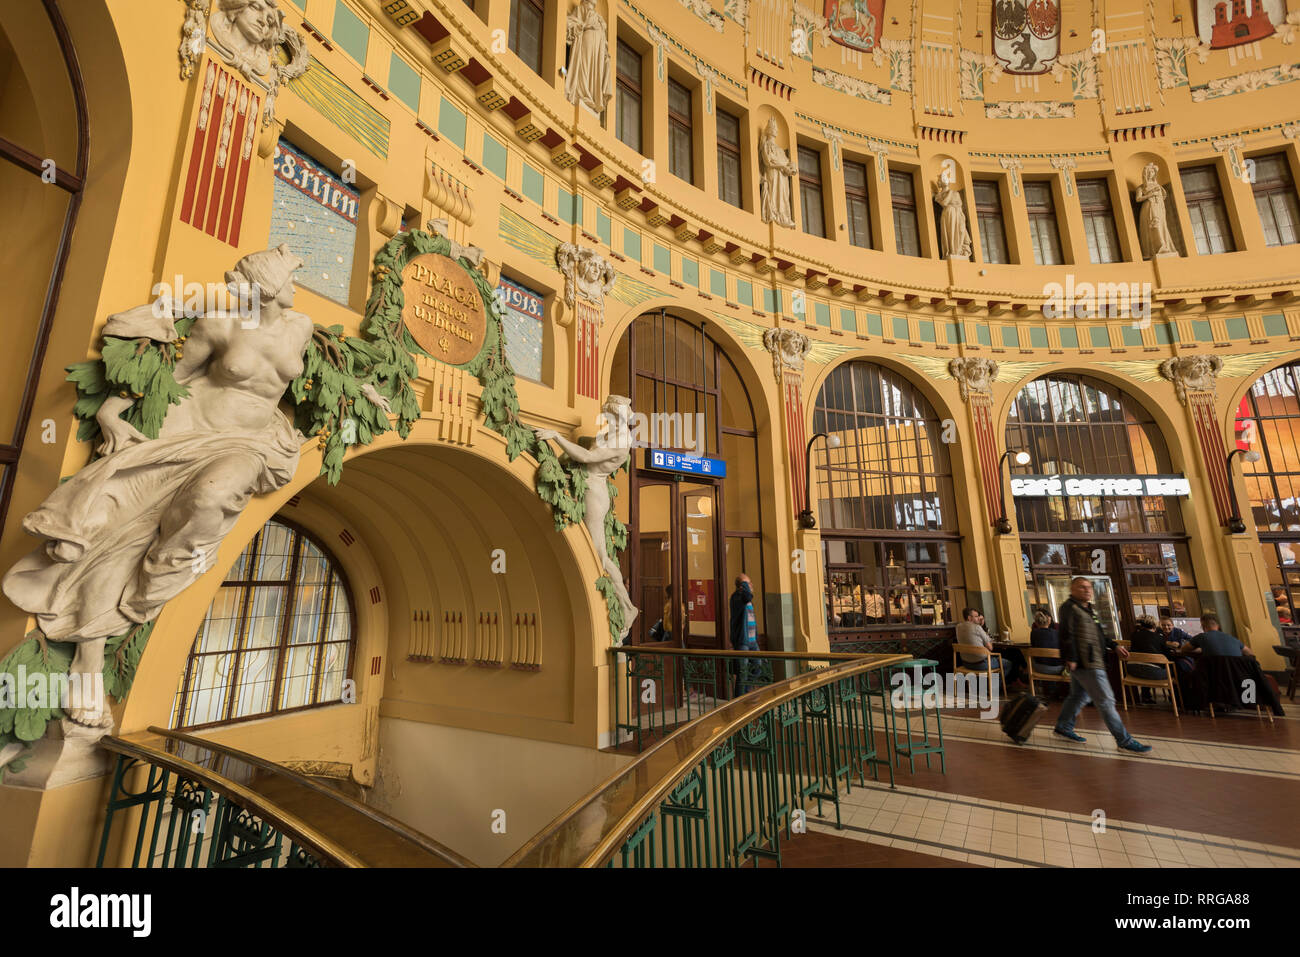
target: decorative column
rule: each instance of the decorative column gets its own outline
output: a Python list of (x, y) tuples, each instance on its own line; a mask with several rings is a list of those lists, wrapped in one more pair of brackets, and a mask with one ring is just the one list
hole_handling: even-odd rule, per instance
[(802, 393), (802, 375), (805, 359), (811, 347), (808, 337), (792, 329), (768, 329), (763, 336), (764, 345), (772, 356), (774, 376), (781, 393), (791, 480), (790, 485), (795, 515), (802, 510), (808, 477), (805, 473), (806, 446), (807, 438)]
[[(998, 375), (999, 364), (990, 358), (962, 357), (950, 361), (948, 371), (958, 385), (960, 394), (969, 411), (971, 432), (977, 451), (977, 469), (986, 511), (985, 527), (993, 527), (1002, 514), (1003, 486), (996, 424), (993, 417), (992, 386)], [(977, 549), (986, 543), (989, 557), (989, 593), (966, 588), (970, 605), (983, 608), (986, 615), (992, 612), (990, 632), (1008, 630), (1015, 636), (1025, 637), (1029, 630), (1019, 539), (1014, 533), (988, 536), (974, 536), (973, 547)], [(967, 564), (967, 586), (979, 565)], [(982, 552), (972, 556), (981, 560)]]
[[(1211, 557), (1217, 545), (1222, 580), (1204, 580), (1199, 571), (1197, 588), (1201, 595), (1203, 612), (1213, 611), (1219, 615), (1225, 629), (1241, 638), (1256, 654), (1265, 670), (1281, 665), (1271, 646), (1277, 643), (1277, 630), (1268, 603), (1268, 579), (1257, 537), (1249, 527), (1246, 534), (1220, 534), (1217, 542), (1203, 541), (1195, 553), (1206, 557), (1206, 574), (1216, 572)], [(1165, 360), (1158, 365), (1159, 375), (1173, 383), (1177, 397), (1187, 410), (1214, 503), (1215, 518), (1221, 529), (1227, 526), (1235, 511), (1236, 494), (1227, 465), (1227, 449), (1216, 408), (1216, 378), (1224, 363), (1219, 356), (1184, 356)]]
[(556, 250), (557, 264), (565, 279), (564, 302), (573, 312), (560, 311), (558, 321), (563, 326), (574, 326), (573, 390), (575, 395), (596, 399), (599, 387), (599, 330), (603, 321), (605, 296), (612, 288), (617, 278), (616, 270), (594, 248), (578, 246), (572, 243), (563, 243)]
[(951, 360), (948, 367), (949, 373), (958, 384), (961, 398), (968, 405), (979, 458), (979, 472), (984, 493), (988, 522), (991, 527), (1000, 516), (1002, 485), (999, 463), (998, 445), (992, 417), (992, 383), (997, 377), (999, 366), (993, 359), (966, 357)]
[(1173, 383), (1179, 401), (1187, 408), (1199, 445), (1205, 470), (1214, 500), (1218, 525), (1226, 527), (1233, 514), (1233, 494), (1226, 466), (1227, 451), (1215, 410), (1215, 390), (1216, 378), (1224, 362), (1219, 356), (1197, 356), (1168, 358), (1160, 363), (1158, 369), (1161, 376)]

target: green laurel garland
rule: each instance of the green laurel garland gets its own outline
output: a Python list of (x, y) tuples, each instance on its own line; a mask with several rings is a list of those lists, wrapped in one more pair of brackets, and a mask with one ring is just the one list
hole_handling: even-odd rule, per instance
[[(561, 460), (551, 447), (520, 421), (515, 374), (506, 355), (502, 303), (481, 272), (464, 259), (458, 260), (471, 278), (484, 303), (488, 318), (483, 346), (477, 356), (462, 367), (479, 378), (485, 425), (505, 438), (510, 462), (526, 452), (539, 463), (534, 485), (539, 496), (551, 509), (557, 532), (585, 518), (586, 470)], [(402, 323), (402, 271), (413, 257), (428, 253), (451, 256), (451, 241), (415, 229), (394, 237), (376, 254), (372, 288), (363, 332), (401, 342), (410, 364), (401, 388), (410, 390), (409, 381), (415, 374), (415, 364), (409, 354), (430, 355), (418, 345)], [(610, 634), (616, 641), (626, 622), (610, 578), (604, 574), (594, 583), (608, 603)], [(628, 527), (618, 520), (612, 507), (606, 517), (606, 538), (612, 559), (628, 545)], [(612, 477), (609, 481), (611, 503), (617, 494)], [(409, 404), (419, 411), (411, 389)]]
[[(294, 407), (294, 426), (307, 437), (316, 437), (322, 453), (321, 473), (330, 485), (337, 485), (349, 447), (369, 445), (376, 436), (395, 428), (404, 440), (421, 413), (413, 385), (418, 371), (414, 355), (430, 356), (415, 341), (402, 321), (402, 271), (411, 258), (425, 254), (452, 256), (449, 239), (413, 229), (395, 236), (377, 253), (360, 338), (345, 335), (341, 326), (316, 326), (305, 352), (303, 372), (287, 386), (283, 399)], [(151, 440), (158, 437), (168, 410), (190, 394), (176, 379), (174, 370), (198, 315), (175, 319), (176, 340), (103, 336), (101, 355), (67, 367), (67, 378), (76, 388), (77, 441), (92, 443), (92, 461), (102, 434), (96, 416), (110, 395), (132, 400), (120, 416)], [(502, 321), (504, 307), (481, 272), (463, 257), (457, 260), (474, 283), (487, 309), (485, 341), (478, 355), (462, 367), (479, 379), (485, 425), (504, 437), (510, 462), (526, 452), (538, 462), (535, 485), (538, 496), (551, 508), (556, 531), (584, 521), (587, 471), (565, 461), (520, 420), (515, 374), (506, 354)], [(105, 692), (120, 701), (126, 697), (154, 626), (152, 621), (106, 640)], [(0, 673), (16, 675), (21, 664), (28, 676), (67, 674), (75, 649), (72, 643), (50, 642), (37, 630), (0, 662)], [(44, 707), (0, 707), (0, 749), (13, 742), (29, 744), (43, 737), (48, 722), (65, 716), (59, 707), (49, 703)], [(594, 584), (607, 601), (611, 638), (619, 637), (626, 622), (610, 577), (603, 574)], [(611, 559), (627, 548), (628, 530), (610, 508), (605, 525), (607, 548)], [(367, 384), (388, 402), (392, 416), (365, 394)], [(0, 775), (23, 768), (21, 756), (0, 769)], [(618, 492), (611, 476), (608, 486), (612, 503)]]

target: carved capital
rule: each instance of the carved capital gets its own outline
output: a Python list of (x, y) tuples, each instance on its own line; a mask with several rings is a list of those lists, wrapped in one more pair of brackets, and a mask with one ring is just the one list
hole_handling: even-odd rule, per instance
[(190, 78), (205, 49), (209, 49), (226, 64), (241, 74), (244, 80), (264, 90), (261, 121), (264, 128), (274, 121), (275, 103), (280, 86), (302, 76), (310, 65), (310, 56), (302, 35), (285, 24), (284, 13), (273, 6), (266, 11), (245, 5), (222, 3), (213, 4), (210, 0), (185, 0), (185, 16), (181, 31), (182, 37), (178, 52), (181, 78)]
[(1188, 356), (1167, 359), (1161, 362), (1158, 367), (1159, 375), (1173, 383), (1180, 402), (1187, 406), (1190, 393), (1205, 393), (1211, 396), (1215, 394), (1217, 375), (1224, 365), (1220, 356)]
[(555, 250), (557, 265), (565, 280), (564, 301), (571, 309), (581, 300), (593, 304), (603, 319), (605, 296), (611, 291), (617, 279), (617, 274), (612, 265), (592, 247), (581, 247), (571, 243), (562, 243)]
[(792, 329), (768, 329), (763, 336), (763, 344), (772, 356), (774, 375), (779, 384), (787, 373), (799, 375), (803, 371), (805, 360), (811, 348), (811, 342), (807, 336)]
[(998, 376), (999, 363), (989, 358), (964, 357), (951, 360), (948, 365), (949, 374), (957, 381), (962, 401), (969, 402), (973, 395), (982, 395), (991, 396), (992, 384)]

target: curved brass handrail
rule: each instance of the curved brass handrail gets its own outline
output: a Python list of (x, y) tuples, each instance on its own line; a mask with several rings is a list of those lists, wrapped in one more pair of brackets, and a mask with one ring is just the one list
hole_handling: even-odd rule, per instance
[[(344, 794), (262, 758), (202, 738), (152, 726), (147, 731), (103, 738), (101, 744), (106, 750), (170, 770), (180, 776), (203, 784), (269, 823), (328, 866), (347, 867), (477, 867), (472, 861), (392, 818), (351, 799)], [(244, 784), (214, 770), (218, 758), (242, 764), (250, 771), (250, 783)]]
[(833, 682), (912, 659), (910, 654), (868, 654), (852, 656), (853, 660), (792, 677), (740, 697), (683, 725), (578, 801), (526, 843), (501, 866), (506, 867), (592, 867), (601, 865), (629, 838), (643, 820), (686, 774), (726, 739), (780, 705)]

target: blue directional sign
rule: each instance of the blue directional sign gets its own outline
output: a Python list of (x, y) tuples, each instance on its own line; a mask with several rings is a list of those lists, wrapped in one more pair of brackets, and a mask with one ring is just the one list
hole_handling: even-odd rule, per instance
[(687, 474), (726, 477), (726, 460), (661, 450), (653, 449), (648, 451), (648, 465), (652, 468)]

